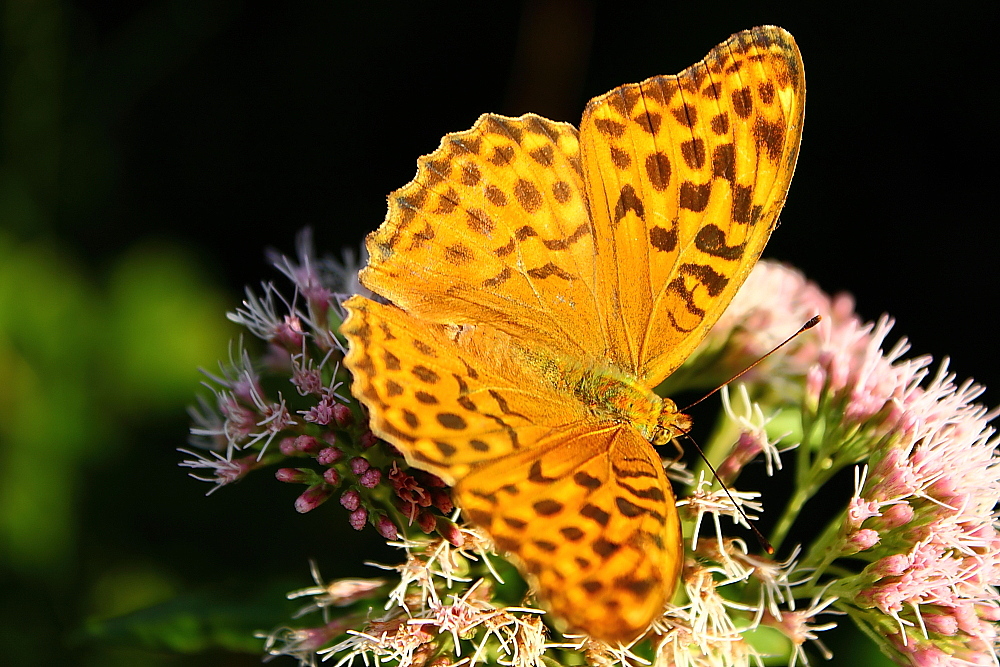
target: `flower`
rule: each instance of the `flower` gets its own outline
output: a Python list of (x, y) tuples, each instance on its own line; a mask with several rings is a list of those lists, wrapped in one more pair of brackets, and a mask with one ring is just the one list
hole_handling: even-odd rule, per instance
[[(206, 375), (215, 400), (201, 398), (192, 413), (191, 447), (182, 466), (210, 471), (211, 493), (260, 469), (275, 467), (277, 480), (306, 487), (295, 501), (296, 510), (333, 512), (357, 531), (371, 528), (403, 553), (402, 563), (380, 566), (385, 578), (323, 581), (313, 564), (314, 585), (288, 594), (313, 600), (288, 623), (265, 636), (269, 655), (291, 655), (307, 666), (326, 659), (349, 665), (358, 657), (404, 667), (486, 662), (523, 667), (546, 664), (747, 666), (764, 658), (755, 630), (765, 627), (785, 637), (787, 664), (807, 663), (811, 653), (829, 656), (818, 636), (844, 614), (901, 664), (996, 664), (1000, 538), (994, 520), (1000, 493), (1000, 469), (990, 411), (975, 403), (983, 389), (971, 381), (957, 384), (945, 361), (931, 377), (929, 357), (908, 358), (905, 338), (888, 347), (892, 318), (863, 323), (847, 295), (829, 297), (790, 266), (761, 261), (703, 344), (663, 385), (667, 391), (718, 386), (759, 360), (741, 379), (735, 395), (722, 388), (722, 414), (705, 447), (706, 464), (688, 469), (680, 458), (663, 464), (680, 493), (677, 504), (686, 537), (680, 592), (646, 633), (629, 646), (609, 645), (576, 636), (559, 635), (512, 566), (504, 564), (487, 534), (462, 520), (444, 480), (410, 465), (396, 448), (373, 435), (361, 404), (343, 389), (350, 380), (341, 364), (338, 294), (352, 289), (353, 255), (339, 261), (314, 257), (310, 235), (301, 235), (295, 260), (271, 253), (272, 261), (294, 285), (295, 295), (287, 300), (268, 282), (259, 298), (251, 292), (233, 318), (262, 340), (266, 351), (254, 356), (239, 342), (217, 375)], [(840, 472), (854, 472), (854, 493), (829, 522), (802, 544), (788, 544), (807, 515), (802, 509)], [(729, 531), (752, 520), (769, 528), (767, 537), (784, 556), (757, 553)], [(760, 459), (765, 473), (790, 494), (782, 506), (753, 488), (743, 475)], [(772, 348), (817, 314), (824, 319), (765, 358)], [(709, 461), (729, 490), (713, 484)]]
[(205, 495), (210, 495), (223, 486), (239, 481), (254, 469), (267, 465), (268, 461), (262, 461), (255, 455), (234, 459), (228, 459), (213, 451), (208, 453), (214, 458), (209, 458), (186, 449), (177, 449), (193, 458), (180, 462), (179, 466), (197, 469), (208, 469), (214, 472), (214, 476), (206, 478), (190, 473), (191, 477), (200, 481), (211, 482), (215, 484)]
[(737, 413), (730, 399), (729, 386), (723, 386), (721, 392), (723, 410), (730, 421), (741, 431), (736, 445), (717, 469), (718, 476), (724, 482), (728, 483), (737, 476), (744, 466), (763, 453), (768, 476), (772, 476), (776, 470), (782, 470), (782, 465), (777, 443), (790, 434), (786, 433), (776, 438), (770, 438), (766, 428), (776, 415), (765, 418), (759, 405), (751, 400), (745, 384), (739, 384), (740, 408), (742, 412)]
[[(983, 389), (969, 382), (957, 387), (944, 362), (930, 384), (909, 391), (895, 406), (892, 437), (879, 440), (871, 456), (871, 474), (861, 476), (842, 529), (846, 535), (862, 526), (879, 536), (865, 554), (872, 564), (853, 580), (844, 581), (840, 587), (855, 594), (849, 599), (873, 626), (879, 619), (870, 617), (873, 609), (892, 618), (898, 627), (889, 639), (896, 648), (934, 638), (934, 645), (952, 652), (959, 647), (977, 644), (992, 646), (997, 637), (993, 620), (1000, 612), (995, 587), (1000, 581), (1000, 539), (994, 527), (995, 508), (1000, 499), (1000, 459), (996, 452), (997, 439), (987, 421), (994, 415), (972, 402)], [(880, 508), (906, 507), (906, 512), (896, 511), (887, 522)], [(927, 624), (925, 612), (934, 620)]]

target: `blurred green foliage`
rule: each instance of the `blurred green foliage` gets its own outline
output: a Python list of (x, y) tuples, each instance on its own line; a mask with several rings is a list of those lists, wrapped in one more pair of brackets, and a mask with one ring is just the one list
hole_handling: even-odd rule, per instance
[[(174, 637), (202, 636), (197, 644), (163, 641), (170, 633), (154, 631), (160, 642), (141, 641), (134, 629), (150, 627), (151, 620), (102, 624), (92, 620), (84, 632), (84, 620), (121, 616), (174, 598), (183, 587), (167, 562), (136, 559), (126, 563), (110, 556), (117, 540), (141, 540), (130, 525), (104, 525), (85, 514), (94, 494), (116, 494), (113, 487), (95, 489), (89, 480), (94, 471), (114, 464), (142, 446), (141, 433), (168, 422), (174, 446), (183, 444), (183, 411), (198, 383), (198, 367), (211, 367), (224, 353), (234, 330), (223, 317), (229, 301), (188, 251), (168, 242), (144, 241), (117, 257), (110, 266), (96, 268), (60, 242), (56, 231), (106, 202), (112, 189), (111, 146), (93, 109), (80, 104), (84, 70), (67, 60), (67, 5), (44, 0), (35, 3), (5, 2), (3, 8), (2, 156), (0, 160), (0, 589), (0, 640), (4, 664), (65, 664), (68, 654), (74, 664), (161, 664), (151, 653), (94, 647), (94, 636), (119, 644), (183, 651), (220, 647), (258, 650), (251, 631), (229, 638), (222, 632), (172, 633)], [(191, 617), (190, 610), (174, 610), (167, 624)], [(112, 635), (125, 626), (133, 628), (129, 642)], [(94, 233), (100, 234), (100, 220), (90, 219)], [(226, 623), (226, 628), (255, 626)]]
[(140, 247), (116, 264), (107, 285), (99, 288), (75, 267), (71, 256), (44, 243), (20, 244), (0, 239), (0, 419), (4, 464), (0, 470), (0, 528), (5, 559), (14, 570), (28, 575), (64, 569), (75, 548), (73, 505), (78, 469), (90, 461), (117, 454), (122, 428), (157, 411), (176, 411), (189, 402), (199, 366), (210, 366), (224, 349), (232, 331), (221, 318), (226, 302), (178, 249)]
[[(19, 243), (6, 236), (0, 238), (0, 475), (0, 565), (4, 579), (15, 578), (34, 590), (33, 595), (5, 599), (2, 622), (6, 632), (15, 627), (22, 643), (39, 631), (54, 631), (48, 623), (23, 626), (25, 605), (73, 603), (61, 598), (68, 579), (79, 575), (81, 548), (79, 502), (85, 491), (81, 479), (86, 469), (123, 455), (122, 447), (138, 444), (129, 432), (163, 414), (182, 414), (196, 384), (198, 366), (209, 367), (223, 354), (232, 331), (222, 316), (227, 303), (187, 256), (177, 248), (149, 246), (134, 249), (114, 265), (104, 285), (82, 273), (71, 254), (43, 241)], [(176, 594), (174, 582), (155, 564), (124, 571), (93, 571), (94, 614), (111, 616), (146, 607)]]

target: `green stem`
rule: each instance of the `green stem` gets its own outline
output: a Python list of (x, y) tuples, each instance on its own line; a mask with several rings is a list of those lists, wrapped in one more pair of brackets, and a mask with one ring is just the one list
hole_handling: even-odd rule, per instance
[(802, 416), (802, 424), (803, 430), (802, 441), (796, 451), (795, 490), (790, 499), (770, 536), (770, 540), (775, 549), (779, 549), (804, 505), (812, 495), (813, 486), (809, 483), (810, 475), (813, 465), (812, 456), (814, 431), (818, 428), (818, 423), (804, 410)]
[(800, 567), (804, 569), (813, 569), (809, 582), (810, 585), (817, 585), (823, 575), (840, 555), (833, 547), (837, 541), (844, 518), (843, 512), (828, 524), (821, 535), (814, 541), (800, 563)]
[(775, 550), (779, 550), (791, 527), (805, 503), (810, 498), (812, 494), (809, 489), (797, 485), (796, 490), (789, 501), (770, 536), (770, 541)]
[[(739, 426), (730, 420), (722, 413), (716, 422), (712, 433), (707, 443), (702, 449), (705, 458), (711, 463), (713, 467), (717, 467), (728, 453), (739, 436)], [(711, 473), (704, 460), (699, 457), (697, 465), (694, 467), (693, 474), (696, 483), (703, 472), (708, 479), (712, 477)]]

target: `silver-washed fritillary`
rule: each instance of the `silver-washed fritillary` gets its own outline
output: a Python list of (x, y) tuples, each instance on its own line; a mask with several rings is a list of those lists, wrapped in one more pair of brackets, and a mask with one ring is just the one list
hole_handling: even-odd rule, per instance
[(354, 378), (353, 391), (370, 410), (372, 431), (397, 447), (412, 465), (435, 473), (450, 484), (467, 518), (490, 533), (497, 547), (513, 556), (552, 611), (572, 628), (602, 640), (627, 642), (641, 635), (674, 595), (683, 558), (679, 519), (661, 460), (653, 448), (687, 429), (691, 421), (652, 389), (679, 366), (706, 335), (751, 270), (776, 224), (794, 170), (802, 127), (805, 90), (801, 58), (791, 35), (770, 25), (738, 33), (680, 74), (624, 85), (589, 102), (579, 128), (529, 114), (516, 119), (484, 114), (470, 131), (446, 135), (437, 151), (420, 159), (416, 179), (390, 196), (387, 219), (366, 241), (372, 259), (360, 275), (362, 283), (390, 303), (355, 296), (345, 303), (349, 316), (341, 329), (351, 345), (345, 361)]

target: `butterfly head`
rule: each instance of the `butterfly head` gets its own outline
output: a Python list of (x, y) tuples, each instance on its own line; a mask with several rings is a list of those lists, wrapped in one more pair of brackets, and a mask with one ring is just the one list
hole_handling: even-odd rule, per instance
[(652, 444), (657, 446), (666, 444), (675, 438), (688, 433), (693, 425), (690, 416), (679, 411), (675, 402), (668, 398), (663, 398), (661, 411), (650, 440)]

